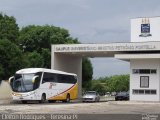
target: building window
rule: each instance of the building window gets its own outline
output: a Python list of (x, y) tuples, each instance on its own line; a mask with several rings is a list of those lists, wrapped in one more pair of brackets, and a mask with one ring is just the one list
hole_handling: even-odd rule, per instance
[(141, 74), (150, 74), (150, 69), (140, 69), (139, 72)]
[(133, 94), (139, 94), (139, 90), (133, 90)]
[(151, 94), (151, 90), (145, 90), (145, 94)]
[(144, 94), (144, 90), (139, 90), (139, 94)]
[(134, 74), (157, 74), (157, 69), (133, 69), (132, 72)]
[(133, 69), (133, 74), (139, 74), (139, 69)]
[(136, 95), (156, 95), (157, 94), (156, 90), (144, 89), (133, 89), (132, 93)]
[(156, 94), (156, 90), (151, 90), (151, 94)]
[(151, 69), (151, 74), (156, 74), (157, 72), (157, 70), (155, 69)]
[(143, 88), (148, 88), (149, 86), (149, 76), (140, 76), (140, 87)]

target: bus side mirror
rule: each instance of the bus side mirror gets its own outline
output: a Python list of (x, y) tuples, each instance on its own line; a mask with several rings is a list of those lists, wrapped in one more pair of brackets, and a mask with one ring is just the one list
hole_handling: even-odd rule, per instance
[(40, 77), (38, 76), (34, 76), (32, 79), (32, 83), (35, 83), (37, 77)]
[(11, 84), (14, 78), (14, 76), (10, 77), (8, 81), (9, 81), (10, 85)]

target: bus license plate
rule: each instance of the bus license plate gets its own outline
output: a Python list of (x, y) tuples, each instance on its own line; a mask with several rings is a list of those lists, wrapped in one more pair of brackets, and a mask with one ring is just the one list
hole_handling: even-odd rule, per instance
[(20, 97), (20, 99), (23, 99), (23, 97)]

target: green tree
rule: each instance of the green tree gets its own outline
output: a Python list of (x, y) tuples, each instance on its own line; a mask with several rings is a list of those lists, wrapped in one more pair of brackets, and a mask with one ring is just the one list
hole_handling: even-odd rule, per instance
[(4, 75), (4, 69), (2, 65), (0, 63), (0, 84), (1, 82), (1, 81)]
[(26, 27), (25, 27), (20, 30), (19, 43), (20, 44), (26, 47), (24, 50), (29, 52), (36, 51), (40, 53), (41, 53), (43, 48), (47, 48), (47, 49), (51, 50), (51, 44), (64, 44), (68, 43), (69, 44), (74, 43), (78, 43), (78, 40), (71, 37), (68, 31), (68, 30), (58, 27), (46, 25), (44, 26), (40, 26), (30, 25)]
[(107, 91), (106, 86), (107, 88), (106, 83), (101, 83), (100, 81), (95, 84), (92, 84), (92, 89), (90, 89), (96, 91), (101, 95), (105, 95), (105, 94)]
[(128, 91), (129, 89), (129, 75), (117, 75), (110, 77), (108, 81), (107, 82), (108, 90), (112, 92), (115, 91), (115, 92), (124, 91)]
[[(77, 38), (72, 38), (67, 30), (63, 28), (48, 25), (40, 26), (31, 25), (24, 27), (20, 30), (19, 29), (18, 24), (16, 24), (16, 19), (12, 16), (8, 16), (1, 13), (0, 14), (0, 54), (1, 52), (0, 61), (0, 79), (9, 79), (7, 78), (18, 70), (25, 67), (41, 67), (50, 68), (51, 64), (51, 44), (70, 44), (79, 43)], [(92, 80), (92, 73), (93, 75), (92, 65), (89, 60), (85, 59), (83, 61), (83, 77), (84, 83), (86, 86), (90, 86), (90, 82), (86, 82)]]
[(26, 67), (30, 68), (32, 67), (35, 68), (33, 67), (38, 68), (44, 67), (43, 66), (44, 62), (43, 58), (40, 54), (35, 51), (33, 52), (26, 53), (25, 58), (27, 65), (26, 63)]
[(0, 77), (1, 81), (3, 79), (7, 79), (12, 75), (16, 72), (14, 71), (16, 71), (23, 67), (24, 64), (21, 50), (13, 43), (6, 39), (2, 40), (1, 38), (0, 43), (0, 55), (1, 53), (0, 58)]
[(86, 89), (90, 89), (91, 87), (91, 82), (90, 82), (92, 79), (93, 72), (93, 68), (91, 62), (88, 58), (83, 58), (82, 65), (82, 87)]
[(129, 75), (113, 75), (115, 76), (107, 77), (101, 77), (95, 80), (92, 80), (92, 90), (95, 90), (103, 94), (103, 93), (108, 92), (113, 92), (128, 91), (129, 89)]
[(49, 49), (43, 48), (42, 49), (41, 55), (43, 58), (44, 62), (43, 67), (46, 68), (51, 68), (51, 51)]
[(23, 27), (20, 31), (20, 35), (18, 40), (20, 45), (21, 45), (24, 52), (31, 52), (35, 51), (40, 54), (43, 58), (44, 62), (42, 63), (44, 63), (42, 67), (47, 68), (51, 68), (51, 44), (69, 44), (78, 43), (78, 40), (71, 37), (68, 31), (68, 30), (58, 27), (46, 25), (42, 26), (28, 25), (30, 26)]
[(19, 33), (19, 28), (17, 23), (16, 25), (16, 20), (12, 15), (11, 17), (4, 14), (0, 13), (0, 39), (2, 40), (3, 39), (7, 39), (15, 43), (16, 43), (16, 41), (18, 37)]

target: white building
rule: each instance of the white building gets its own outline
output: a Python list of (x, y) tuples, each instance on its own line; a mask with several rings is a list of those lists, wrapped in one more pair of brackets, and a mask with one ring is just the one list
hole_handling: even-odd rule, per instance
[(131, 22), (131, 42), (129, 43), (120, 43), (98, 44), (74, 44), (52, 45), (52, 63), (51, 67), (54, 69), (75, 73), (78, 75), (79, 81), (79, 96), (81, 96), (82, 69), (82, 57), (113, 57), (130, 62), (130, 100), (143, 101), (160, 101), (160, 31), (160, 17), (156, 17), (154, 18), (142, 18), (132, 19)]

